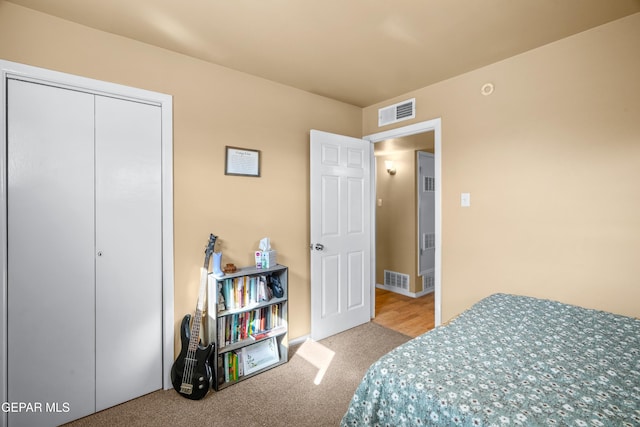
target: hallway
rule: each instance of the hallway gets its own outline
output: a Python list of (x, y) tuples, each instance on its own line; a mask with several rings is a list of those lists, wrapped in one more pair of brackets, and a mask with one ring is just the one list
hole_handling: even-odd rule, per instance
[(415, 337), (434, 328), (434, 292), (418, 298), (413, 298), (386, 290), (377, 288), (376, 291), (376, 316), (372, 321), (380, 325), (412, 337)]

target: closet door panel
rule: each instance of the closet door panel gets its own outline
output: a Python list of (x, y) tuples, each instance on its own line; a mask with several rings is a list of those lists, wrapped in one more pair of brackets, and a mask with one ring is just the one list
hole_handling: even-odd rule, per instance
[(96, 260), (96, 326), (97, 336), (96, 351), (97, 411), (162, 388), (162, 280), (161, 165), (161, 109), (157, 106), (106, 97), (96, 96), (96, 244), (99, 255)]
[[(9, 426), (55, 425), (93, 413), (95, 409), (94, 248), (94, 181), (93, 162), (94, 154), (93, 95), (18, 80), (8, 80), (7, 200), (8, 236), (8, 400), (12, 402), (41, 402), (42, 412), (9, 414)], [(45, 404), (57, 404), (61, 412), (48, 412)]]

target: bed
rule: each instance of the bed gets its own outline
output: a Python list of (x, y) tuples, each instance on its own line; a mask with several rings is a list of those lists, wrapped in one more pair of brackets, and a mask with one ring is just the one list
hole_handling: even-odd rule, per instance
[(396, 348), (371, 365), (357, 389), (341, 422), (341, 426), (509, 426), (640, 426), (640, 320), (604, 312), (531, 297), (502, 294), (495, 294), (482, 300), (447, 325), (439, 327)]

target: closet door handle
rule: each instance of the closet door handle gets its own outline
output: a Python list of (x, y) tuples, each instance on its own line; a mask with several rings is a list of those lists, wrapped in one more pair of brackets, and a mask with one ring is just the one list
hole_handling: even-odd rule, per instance
[(315, 245), (314, 249), (319, 251), (323, 251), (324, 249), (324, 245), (320, 244), (315, 244)]

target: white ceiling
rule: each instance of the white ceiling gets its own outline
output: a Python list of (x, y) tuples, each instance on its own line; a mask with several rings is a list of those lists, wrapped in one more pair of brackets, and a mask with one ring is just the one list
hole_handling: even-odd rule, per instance
[(9, 0), (17, 4), (91, 27), (130, 38), (358, 106), (364, 107), (478, 68), (605, 23), (640, 11), (640, 0), (182, 0)]

